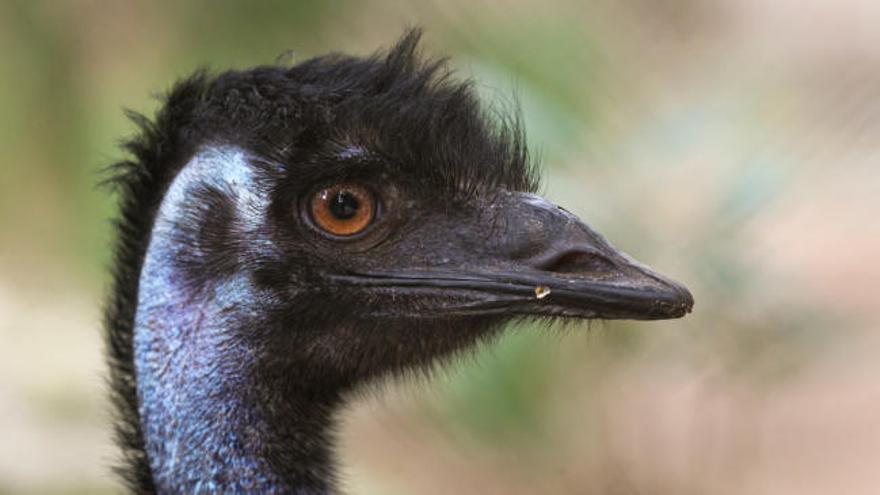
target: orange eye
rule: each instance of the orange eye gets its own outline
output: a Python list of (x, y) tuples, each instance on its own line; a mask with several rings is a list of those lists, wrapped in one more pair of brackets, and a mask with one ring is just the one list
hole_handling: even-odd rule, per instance
[(340, 183), (321, 190), (314, 194), (310, 202), (310, 212), (312, 219), (316, 225), (328, 233), (338, 236), (348, 236), (356, 234), (364, 230), (374, 219), (376, 208), (376, 202), (374, 196), (370, 190), (357, 184), (349, 183)]

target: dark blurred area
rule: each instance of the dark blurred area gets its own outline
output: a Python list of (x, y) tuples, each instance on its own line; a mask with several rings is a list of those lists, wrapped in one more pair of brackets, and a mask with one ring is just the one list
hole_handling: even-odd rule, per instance
[(114, 198), (98, 187), (102, 168), (122, 156), (117, 144), (135, 128), (123, 115), (123, 107), (150, 115), (158, 107), (154, 96), (198, 67), (220, 69), (297, 61), (333, 50), (364, 55), (391, 44), (409, 26), (424, 26), (426, 53), (450, 56), (459, 76), (474, 78), (486, 102), (521, 101), (531, 147), (541, 158), (546, 196), (591, 222), (620, 247), (691, 287), (698, 305), (685, 320), (656, 323), (603, 323), (555, 328), (519, 325), (497, 346), (462, 362), (435, 380), (390, 384), (379, 394), (366, 394), (346, 413), (339, 438), (346, 488), (355, 494), (462, 493), (872, 494), (880, 492), (880, 332), (880, 3), (865, 0), (475, 1), (409, 2), (379, 1), (4, 1), (0, 2), (0, 156), (4, 164), (0, 195), (0, 493), (111, 493), (119, 490), (107, 467), (115, 452), (111, 445), (100, 338), (100, 302), (106, 289)]

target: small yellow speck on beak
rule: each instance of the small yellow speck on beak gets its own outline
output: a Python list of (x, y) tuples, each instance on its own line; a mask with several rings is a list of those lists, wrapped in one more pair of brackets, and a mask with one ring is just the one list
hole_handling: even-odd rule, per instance
[(551, 289), (549, 287), (545, 286), (537, 286), (535, 289), (535, 297), (540, 300), (546, 297), (551, 293)]

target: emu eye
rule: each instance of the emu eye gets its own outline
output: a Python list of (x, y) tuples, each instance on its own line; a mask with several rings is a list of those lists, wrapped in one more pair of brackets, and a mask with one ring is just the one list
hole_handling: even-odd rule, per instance
[(327, 233), (338, 236), (349, 236), (359, 233), (369, 226), (375, 216), (376, 208), (376, 201), (373, 193), (368, 189), (360, 185), (351, 183), (341, 183), (320, 190), (314, 194), (310, 201), (310, 214), (314, 223)]

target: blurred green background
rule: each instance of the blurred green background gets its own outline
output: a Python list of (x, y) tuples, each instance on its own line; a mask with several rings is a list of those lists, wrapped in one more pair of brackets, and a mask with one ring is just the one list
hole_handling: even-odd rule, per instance
[(356, 1), (4, 1), (0, 2), (0, 460), (0, 493), (94, 493), (119, 491), (105, 466), (115, 454), (109, 438), (99, 331), (100, 301), (106, 286), (114, 198), (95, 187), (101, 167), (122, 156), (116, 143), (134, 130), (121, 113), (124, 106), (150, 115), (157, 106), (154, 96), (197, 67), (227, 68), (272, 63), (280, 55), (297, 60), (334, 50), (364, 55), (393, 42), (407, 26), (424, 25), (426, 52), (450, 55), (460, 75), (474, 78), (487, 101), (519, 95), (532, 147), (541, 154), (547, 196), (585, 218), (625, 250), (688, 285), (696, 296), (696, 312), (680, 322), (598, 324), (554, 330), (518, 327), (497, 346), (463, 362), (434, 382), (391, 384), (383, 393), (361, 399), (346, 412), (339, 442), (347, 489), (356, 494), (465, 493), (867, 494), (880, 492), (880, 333), (880, 4), (857, 0), (739, 0), (453, 1), (433, 2)]

